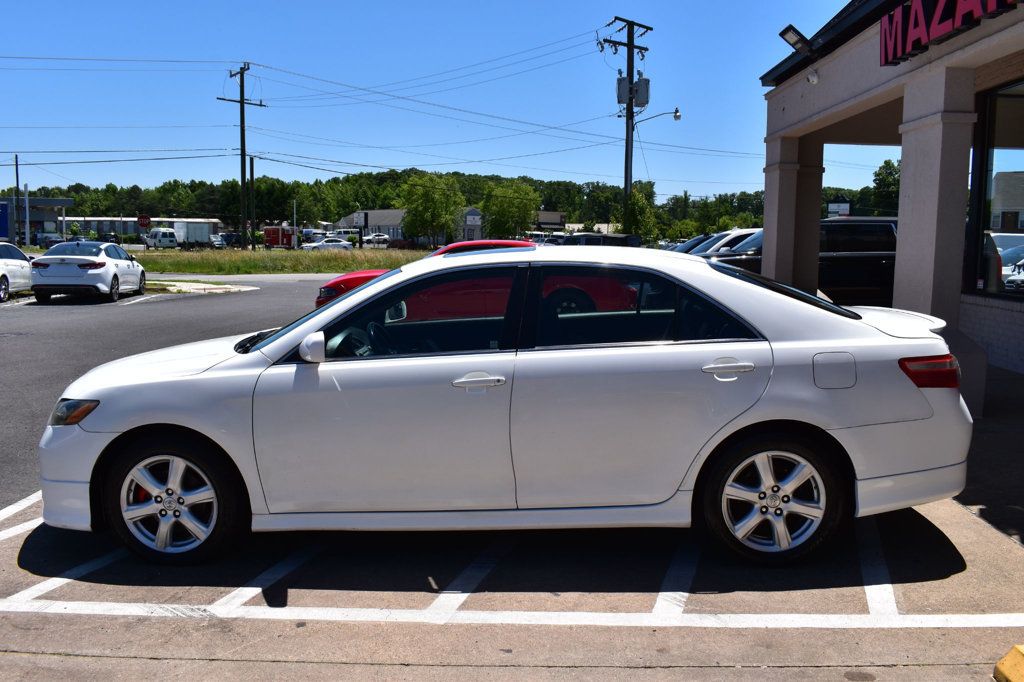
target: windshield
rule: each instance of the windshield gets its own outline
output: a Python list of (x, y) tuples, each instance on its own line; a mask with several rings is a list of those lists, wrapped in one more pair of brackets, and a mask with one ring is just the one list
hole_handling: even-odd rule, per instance
[(761, 230), (731, 248), (732, 252), (743, 252), (755, 250), (759, 251), (762, 249), (763, 241), (763, 230)]
[(691, 249), (697, 246), (709, 238), (708, 235), (699, 235), (684, 242), (670, 247), (671, 250), (676, 252), (687, 253)]
[(699, 254), (705, 252), (720, 242), (723, 237), (727, 236), (728, 232), (723, 232), (714, 235), (688, 253), (695, 254)]
[(83, 242), (66, 242), (55, 245), (45, 252), (44, 256), (87, 256), (92, 257), (99, 256), (101, 252), (101, 245), (95, 243)]
[(838, 315), (852, 319), (861, 319), (860, 314), (837, 305), (831, 302), (790, 286), (783, 284), (764, 276), (750, 272), (734, 266), (724, 264), (713, 260), (709, 265), (717, 271), (743, 281), (769, 290)]
[(1005, 249), (1001, 255), (1004, 267), (1007, 267), (1016, 264), (1024, 258), (1024, 245), (1023, 245)]
[[(340, 295), (323, 306), (310, 312), (286, 326), (261, 339), (255, 344), (250, 347), (240, 342), (238, 347), (240, 352), (249, 352), (253, 350), (260, 350), (321, 313), (345, 300), (357, 291), (361, 291), (365, 284)], [(375, 282), (398, 274), (402, 270), (396, 269), (379, 276), (370, 281)]]

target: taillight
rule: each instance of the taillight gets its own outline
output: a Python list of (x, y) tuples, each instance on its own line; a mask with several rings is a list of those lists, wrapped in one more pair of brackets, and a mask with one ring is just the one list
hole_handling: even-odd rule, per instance
[(85, 263), (77, 265), (79, 268), (85, 270), (93, 270), (105, 268), (106, 262), (95, 262), (93, 263)]
[(958, 361), (951, 353), (940, 356), (906, 358), (899, 360), (899, 366), (918, 388), (960, 388), (960, 370)]
[(31, 264), (33, 268), (42, 269), (49, 268), (49, 264), (44, 262), (34, 261)]

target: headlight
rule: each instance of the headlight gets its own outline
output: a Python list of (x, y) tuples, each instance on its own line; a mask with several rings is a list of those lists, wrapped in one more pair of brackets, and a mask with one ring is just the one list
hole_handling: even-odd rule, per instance
[(93, 400), (60, 399), (53, 411), (49, 420), (49, 425), (74, 425), (79, 423), (86, 417), (99, 405), (99, 401)]

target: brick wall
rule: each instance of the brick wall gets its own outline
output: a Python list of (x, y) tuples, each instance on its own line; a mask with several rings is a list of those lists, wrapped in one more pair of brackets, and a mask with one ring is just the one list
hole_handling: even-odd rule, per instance
[(1024, 299), (1018, 301), (1005, 299), (974, 296), (963, 293), (961, 300), (959, 328), (964, 333), (983, 347), (987, 353), (990, 364), (1024, 374)]

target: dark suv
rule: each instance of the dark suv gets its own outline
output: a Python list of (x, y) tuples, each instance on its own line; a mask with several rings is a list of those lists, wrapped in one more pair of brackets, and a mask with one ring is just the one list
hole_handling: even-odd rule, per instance
[[(818, 288), (840, 305), (869, 305), (892, 306), (897, 224), (897, 218), (859, 217), (829, 218), (821, 222), (819, 257)], [(715, 261), (734, 265), (760, 274), (763, 237), (763, 231), (757, 233), (738, 245), (731, 251), (714, 254)]]

